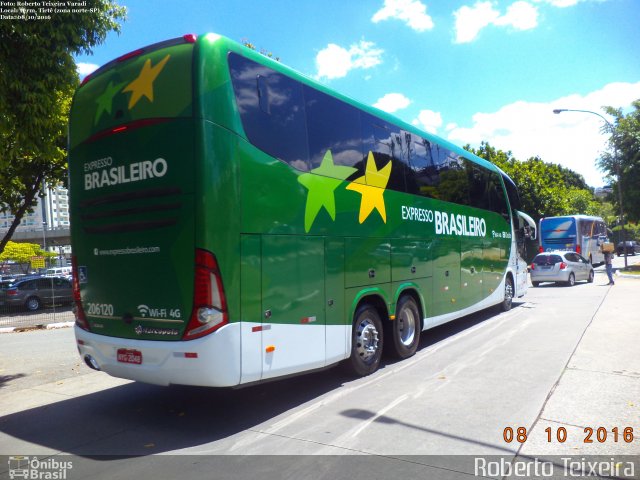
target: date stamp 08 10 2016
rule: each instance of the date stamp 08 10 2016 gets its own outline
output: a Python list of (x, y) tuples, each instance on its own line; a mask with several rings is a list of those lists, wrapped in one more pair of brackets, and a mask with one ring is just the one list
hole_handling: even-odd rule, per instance
[[(610, 431), (604, 427), (584, 427), (584, 435), (581, 440), (583, 444), (598, 443), (633, 443), (634, 439), (634, 431), (633, 427), (613, 427)], [(526, 427), (506, 427), (503, 431), (503, 438), (506, 443), (511, 443), (515, 441), (519, 443), (526, 443), (529, 434)], [(549, 443), (555, 442), (560, 443), (565, 443), (568, 439), (568, 434), (565, 427), (559, 427), (555, 428), (547, 427), (544, 431), (546, 434), (546, 441)]]

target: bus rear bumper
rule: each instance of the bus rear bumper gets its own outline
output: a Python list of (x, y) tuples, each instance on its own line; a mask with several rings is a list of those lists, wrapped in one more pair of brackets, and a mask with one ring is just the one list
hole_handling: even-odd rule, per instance
[[(151, 384), (167, 386), (172, 384), (201, 386), (224, 387), (234, 386), (240, 383), (241, 366), (240, 361), (240, 324), (234, 323), (225, 326), (216, 332), (198, 339), (187, 341), (151, 341), (109, 337), (88, 332), (75, 325), (75, 332), (79, 354), (85, 363), (92, 368), (101, 370), (113, 376)], [(130, 361), (140, 361), (140, 363), (124, 363), (122, 355), (126, 350), (131, 354)]]

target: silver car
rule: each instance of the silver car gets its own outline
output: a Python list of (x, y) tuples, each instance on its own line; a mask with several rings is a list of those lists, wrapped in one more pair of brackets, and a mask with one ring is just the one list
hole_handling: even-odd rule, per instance
[(41, 308), (42, 304), (55, 304), (72, 303), (73, 299), (72, 283), (69, 279), (62, 277), (51, 277), (27, 276), (0, 282), (0, 307), (15, 307), (22, 306), (31, 311), (35, 311)]
[(564, 251), (552, 251), (538, 254), (534, 259), (530, 267), (530, 275), (532, 284), (535, 288), (542, 282), (562, 282), (568, 286), (573, 286), (577, 280), (585, 280), (590, 283), (594, 281), (594, 270), (589, 261), (577, 253)]

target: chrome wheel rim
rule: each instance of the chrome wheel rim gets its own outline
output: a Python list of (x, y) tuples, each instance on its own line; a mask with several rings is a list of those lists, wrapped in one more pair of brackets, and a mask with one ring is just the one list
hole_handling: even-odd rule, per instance
[(373, 322), (369, 319), (365, 319), (361, 322), (360, 322), (356, 331), (356, 351), (359, 357), (366, 362), (372, 359), (377, 353), (379, 345), (379, 333)]
[(504, 300), (507, 305), (509, 305), (512, 303), (513, 295), (513, 286), (511, 282), (507, 280), (505, 287), (505, 298)]
[(404, 308), (400, 313), (399, 317), (397, 318), (399, 335), (401, 343), (405, 346), (410, 346), (413, 342), (415, 337), (416, 327), (416, 319), (414, 314), (412, 310), (408, 308)]

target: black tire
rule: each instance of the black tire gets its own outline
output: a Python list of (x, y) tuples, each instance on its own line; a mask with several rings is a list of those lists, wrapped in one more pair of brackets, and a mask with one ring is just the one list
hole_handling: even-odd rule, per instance
[(396, 313), (396, 318), (388, 324), (388, 331), (390, 334), (385, 345), (390, 354), (401, 359), (407, 358), (414, 355), (417, 349), (420, 339), (420, 334), (421, 322), (420, 311), (413, 297), (406, 295), (401, 297), (397, 304)]
[(587, 278), (588, 283), (593, 283), (594, 281), (594, 271), (592, 270), (591, 269), (589, 273), (588, 280)]
[(570, 287), (571, 287), (575, 285), (575, 275), (572, 273), (570, 273), (568, 280), (566, 283), (567, 286)]
[(39, 298), (35, 296), (28, 297), (25, 303), (25, 308), (30, 311), (36, 311), (40, 308), (41, 304), (41, 302)]
[(346, 364), (350, 373), (360, 376), (365, 376), (375, 372), (378, 368), (380, 363), (384, 342), (383, 325), (378, 311), (371, 304), (363, 304), (356, 311), (353, 324), (351, 354)]
[(511, 310), (512, 306), (514, 290), (513, 281), (510, 276), (507, 276), (505, 280), (505, 285), (504, 298), (500, 306), (501, 310), (505, 312)]
[(540, 283), (541, 282), (533, 281), (532, 282), (533, 287), (539, 287)]

